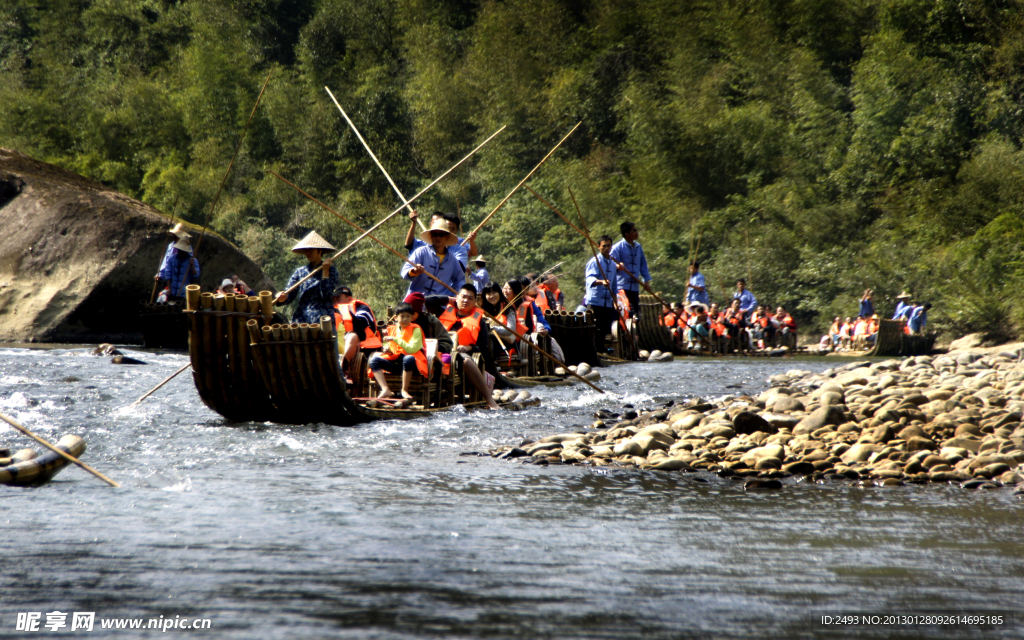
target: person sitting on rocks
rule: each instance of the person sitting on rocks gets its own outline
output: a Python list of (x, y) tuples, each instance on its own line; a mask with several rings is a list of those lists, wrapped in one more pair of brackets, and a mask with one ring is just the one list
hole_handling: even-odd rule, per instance
[(389, 325), (383, 338), (384, 351), (374, 354), (369, 360), (369, 368), (381, 389), (378, 398), (389, 398), (395, 395), (386, 382), (385, 374), (397, 375), (401, 371), (402, 379), (401, 394), (403, 398), (411, 399), (410, 389), (413, 371), (417, 371), (425, 377), (429, 374), (424, 350), (423, 333), (419, 326), (413, 323), (413, 309), (411, 305), (403, 302), (395, 307), (396, 324)]

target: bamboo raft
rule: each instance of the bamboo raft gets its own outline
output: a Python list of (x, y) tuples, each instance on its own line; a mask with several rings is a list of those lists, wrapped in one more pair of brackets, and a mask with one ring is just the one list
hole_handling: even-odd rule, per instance
[(905, 356), (929, 354), (933, 349), (937, 334), (909, 335), (903, 331), (903, 323), (898, 320), (879, 320), (879, 328), (874, 347), (868, 351), (866, 355), (873, 356)]
[(143, 340), (143, 346), (150, 348), (172, 349), (184, 351), (188, 349), (188, 319), (183, 313), (185, 306), (184, 302), (159, 303), (151, 303), (142, 301), (139, 308), (139, 324)]
[[(185, 314), (188, 318), (189, 353), (194, 381), (201, 400), (211, 409), (233, 422), (272, 422), (286, 424), (324, 423), (339, 426), (354, 426), (376, 419), (414, 418), (425, 417), (459, 403), (469, 408), (487, 405), (467, 385), (456, 358), (453, 375), (442, 377), (438, 366), (429, 380), (416, 380), (422, 400), (419, 406), (402, 406), (360, 395), (374, 388), (373, 379), (367, 377), (365, 357), (361, 354), (352, 366), (357, 398), (353, 398), (340, 368), (336, 335), (329, 319), (325, 317), (320, 324), (281, 324), (273, 322), (273, 300), (271, 292), (265, 291), (256, 296), (204, 293), (195, 285), (189, 285)], [(508, 409), (521, 409), (532, 402), (514, 401), (502, 406)]]

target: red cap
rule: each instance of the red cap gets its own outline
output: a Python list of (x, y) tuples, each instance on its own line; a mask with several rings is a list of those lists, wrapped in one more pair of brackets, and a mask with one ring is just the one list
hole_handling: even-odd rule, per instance
[(409, 304), (413, 307), (414, 311), (418, 313), (422, 312), (425, 303), (425, 299), (422, 293), (415, 292), (408, 295), (404, 300), (404, 302)]

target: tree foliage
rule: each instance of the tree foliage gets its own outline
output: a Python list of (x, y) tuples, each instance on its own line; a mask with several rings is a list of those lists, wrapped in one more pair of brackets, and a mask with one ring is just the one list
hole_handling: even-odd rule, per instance
[[(468, 228), (481, 220), (562, 135), (580, 120), (583, 125), (531, 184), (574, 220), (571, 188), (593, 233), (613, 234), (624, 218), (639, 223), (657, 287), (671, 297), (683, 294), (687, 262), (701, 260), (714, 298), (721, 300), (743, 276), (761, 300), (790, 307), (805, 325), (821, 326), (835, 315), (850, 315), (863, 288), (875, 288), (877, 306), (886, 313), (901, 288), (935, 304), (934, 323), (951, 332), (982, 330), (1010, 337), (1024, 330), (1024, 230), (1024, 9), (1019, 0), (748, 0), (728, 3), (619, 0), (9, 0), (0, 7), (0, 144), (66, 167), (192, 222), (202, 224), (256, 96), (271, 67), (275, 73), (211, 223), (282, 283), (296, 262), (285, 249), (312, 227), (342, 247), (357, 232), (277, 181), (268, 171), (279, 172), (364, 227), (399, 205), (396, 196), (323, 91), (329, 85), (406, 196), (416, 192), (498, 127), (508, 125), (505, 133), (421, 201), (420, 210), (460, 210)], [(478, 238), (496, 280), (562, 262), (562, 288), (575, 304), (588, 248), (575, 233), (525, 191), (511, 199)], [(363, 298), (384, 307), (402, 294), (398, 259), (367, 240), (339, 261), (341, 273)], [(399, 217), (380, 236), (400, 250), (408, 221)]]

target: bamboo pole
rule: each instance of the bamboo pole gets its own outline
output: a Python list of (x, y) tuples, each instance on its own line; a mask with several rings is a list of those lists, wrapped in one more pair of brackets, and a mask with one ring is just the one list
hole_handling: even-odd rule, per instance
[(65, 459), (79, 466), (114, 487), (120, 487), (120, 484), (110, 479), (90, 466), (38, 436), (11, 418), (0, 412), (0, 419), (6, 422), (16, 429), (45, 447), (56, 453)]
[[(415, 201), (427, 191), (453, 171), (464, 163), (478, 151), (506, 128), (507, 124), (499, 129), (450, 168), (429, 184), (423, 189), (408, 200), (410, 204)], [(336, 253), (331, 259), (333, 261), (345, 253), (361, 240), (404, 209), (405, 204), (392, 212), (358, 237), (345, 247)], [(297, 288), (304, 282), (317, 273), (313, 271), (297, 282), (291, 287), (282, 293), (289, 294)]]
[[(192, 255), (198, 259), (198, 251), (207, 229), (210, 219), (219, 199), (241, 147), (248, 129), (260, 103), (265, 91), (274, 72), (274, 68), (272, 66), (258, 96), (248, 119), (244, 127), (235, 150), (223, 178), (204, 220), (204, 225), (199, 239)], [(190, 262), (189, 273), (191, 273), (192, 266)]]
[(572, 134), (582, 124), (582, 120), (577, 125), (556, 144), (548, 153), (505, 197), (477, 226), (461, 243), (463, 245), (467, 244), (469, 236), (475, 236), (479, 231), (505, 204), (534, 174)]
[[(284, 179), (278, 176), (281, 180), (285, 182), (314, 202), (341, 218), (358, 229), (359, 227), (345, 218), (339, 213), (335, 211), (320, 201), (314, 198), (296, 186)], [(397, 251), (376, 237), (371, 236), (377, 243), (409, 265), (416, 267), (415, 263), (411, 262), (408, 258)], [(457, 295), (457, 292), (449, 285), (427, 271), (424, 274), (448, 290), (453, 294)], [(560, 366), (567, 368), (566, 365), (550, 354), (535, 345), (533, 345), (538, 351)], [(588, 380), (574, 373), (578, 378), (599, 392), (604, 393), (604, 391), (594, 385)], [(490, 314), (481, 307), (477, 306), (481, 313), (494, 322), (499, 322), (494, 316)], [(525, 337), (513, 329), (509, 331), (522, 340), (527, 341)], [(368, 236), (373, 229), (372, 227), (369, 231), (365, 231), (361, 237)]]
[(174, 378), (191, 366), (191, 362), (190, 362), (180, 368), (142, 396), (130, 405), (128, 407), (133, 407), (139, 404)]
[[(410, 213), (414, 213), (414, 211), (404, 196), (369, 146), (356, 127), (328, 87), (324, 86), (325, 89), (350, 127), (394, 190)], [(422, 230), (426, 230), (424, 223), (417, 216), (416, 220)]]

